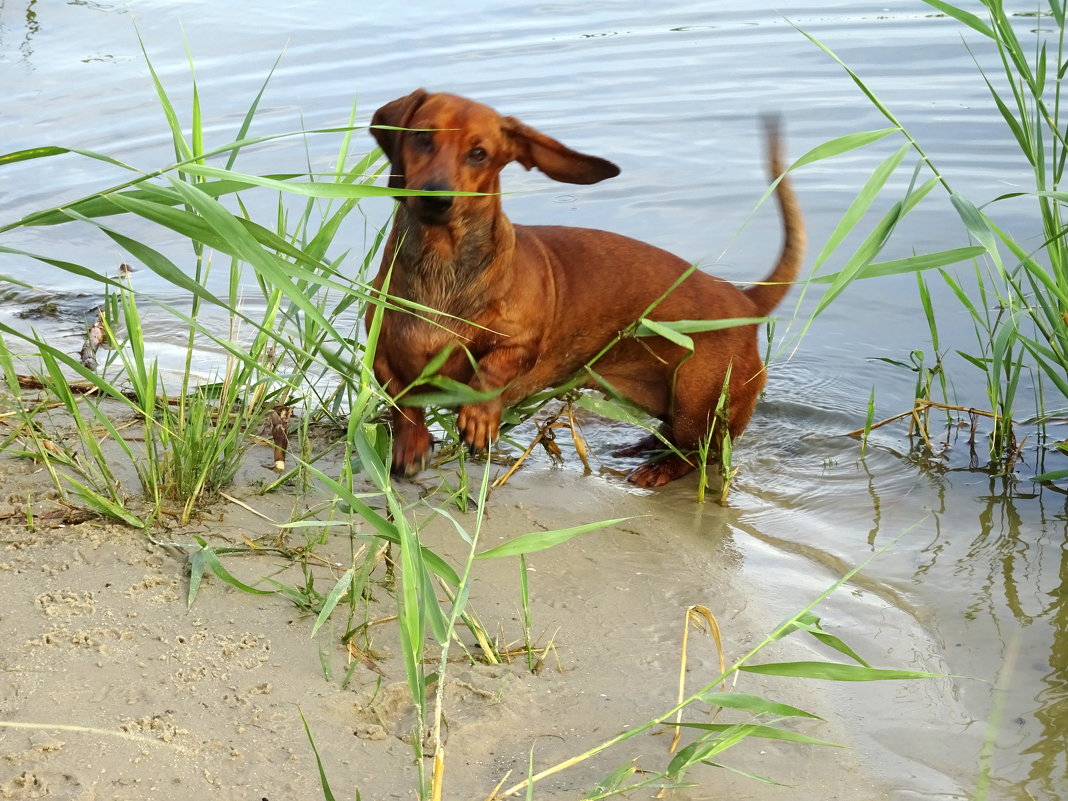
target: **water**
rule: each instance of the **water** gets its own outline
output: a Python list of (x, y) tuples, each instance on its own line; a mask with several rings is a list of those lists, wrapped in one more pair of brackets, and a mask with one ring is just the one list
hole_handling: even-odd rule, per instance
[[(228, 142), (278, 54), (286, 51), (260, 106), (252, 134), (344, 125), (355, 97), (362, 123), (380, 105), (421, 85), (476, 97), (582, 150), (610, 158), (623, 168), (621, 177), (591, 188), (557, 185), (513, 166), (504, 178), (513, 219), (609, 228), (661, 245), (732, 280), (756, 279), (767, 272), (778, 221), (769, 208), (741, 227), (765, 187), (756, 115), (781, 111), (795, 156), (837, 135), (888, 126), (835, 62), (798, 32), (795, 25), (832, 47), (898, 115), (955, 187), (978, 203), (1027, 187), (1027, 167), (993, 108), (960, 37), (964, 28), (915, 1), (783, 3), (774, 11), (736, 0), (716, 3), (501, 3), (491, 8), (420, 2), (394, 6), (298, 1), (255, 5), (172, 0), (58, 3), (53, 0), (0, 6), (0, 115), (6, 152), (45, 145), (78, 146), (148, 170), (174, 157), (133, 26), (182, 114), (189, 108), (190, 84), (183, 34), (193, 55), (209, 138)], [(995, 680), (1008, 687), (993, 766), (995, 798), (1065, 800), (1068, 741), (1068, 564), (1064, 496), (970, 470), (967, 432), (958, 432), (942, 465), (916, 463), (901, 424), (880, 429), (866, 457), (844, 432), (860, 427), (873, 385), (880, 419), (910, 407), (914, 376), (873, 358), (904, 359), (929, 343), (911, 277), (857, 283), (818, 320), (790, 361), (781, 356), (745, 442), (733, 503), (742, 510), (744, 569), (787, 614), (842, 572), (901, 535), (824, 614), (870, 641), (880, 660), (977, 679), (947, 679), (862, 711), (843, 699), (842, 717), (857, 719), (873, 760), (899, 787), (898, 798), (964, 798), (974, 785)], [(0, 323), (33, 327), (59, 347), (77, 351), (85, 311), (99, 301), (94, 282), (0, 253), (0, 274), (25, 283), (0, 294)], [(66, 155), (3, 167), (0, 224), (122, 180), (121, 169)], [(890, 141), (802, 171), (796, 180), (816, 252), (875, 165), (901, 144)], [(0, 245), (78, 262), (108, 274), (129, 257), (87, 226), (9, 231)], [(886, 259), (966, 244), (956, 216), (937, 190), (885, 254)], [(243, 157), (247, 172), (330, 170), (335, 139), (272, 142)], [(970, 325), (945, 290), (933, 287), (945, 346), (975, 351)], [(172, 318), (148, 313), (146, 329), (165, 365), (181, 365)], [(952, 378), (961, 404), (984, 406), (980, 381), (961, 361), (953, 361)], [(997, 220), (1036, 245), (1026, 202), (1000, 203)], [(141, 269), (136, 287), (166, 302), (181, 303), (181, 294)], [(178, 240), (152, 235), (155, 246), (188, 264)], [(58, 312), (33, 320), (15, 315), (55, 299)], [(366, 204), (371, 226), (385, 219), (390, 203)], [(995, 66), (976, 35), (965, 34), (984, 66)], [(354, 225), (345, 240), (358, 252), (366, 233)], [(208, 350), (199, 364), (206, 374), (222, 361)], [(906, 172), (893, 185), (904, 192)]]

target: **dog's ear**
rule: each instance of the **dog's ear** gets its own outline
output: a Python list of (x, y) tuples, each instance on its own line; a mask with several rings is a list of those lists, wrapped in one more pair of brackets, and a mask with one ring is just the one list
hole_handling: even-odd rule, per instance
[(557, 141), (524, 124), (513, 117), (504, 117), (502, 126), (515, 146), (515, 160), (529, 170), (534, 166), (554, 180), (576, 184), (593, 184), (618, 175), (620, 168), (608, 160), (574, 151)]
[(397, 128), (406, 128), (415, 112), (427, 97), (427, 92), (423, 89), (418, 89), (408, 95), (390, 102), (378, 109), (373, 116), (371, 123), (371, 133), (391, 163), (392, 168), (388, 186), (392, 188), (404, 188), (404, 170), (400, 150), (400, 142), (404, 131), (380, 128), (375, 126), (391, 126)]

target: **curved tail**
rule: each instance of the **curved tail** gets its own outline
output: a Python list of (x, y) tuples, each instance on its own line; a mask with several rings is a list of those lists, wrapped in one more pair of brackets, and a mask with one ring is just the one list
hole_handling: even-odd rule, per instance
[(782, 301), (800, 272), (806, 241), (805, 227), (799, 203), (787, 176), (783, 174), (783, 148), (779, 117), (766, 117), (764, 121), (767, 140), (769, 169), (772, 179), (780, 179), (776, 189), (776, 195), (782, 216), (784, 235), (782, 248), (778, 262), (773, 270), (761, 282), (744, 290), (755, 305), (759, 316), (766, 316)]

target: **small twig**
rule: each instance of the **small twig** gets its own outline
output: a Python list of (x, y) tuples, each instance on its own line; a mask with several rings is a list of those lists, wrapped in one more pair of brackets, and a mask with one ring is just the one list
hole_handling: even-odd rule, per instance
[[(871, 425), (868, 430), (873, 430), (906, 417), (912, 417), (917, 421), (919, 413), (928, 408), (936, 408), (948, 411), (956, 411), (966, 413), (973, 416), (983, 416), (992, 419), (996, 417), (993, 413), (973, 408), (946, 404), (917, 398), (912, 409), (893, 416), (882, 421)], [(847, 433), (846, 436), (855, 437), (864, 433), (865, 427)]]
[(515, 461), (506, 473), (494, 481), (492, 485), (495, 488), (503, 486), (506, 482), (519, 468), (535, 447), (541, 440), (543, 435), (540, 429), (538, 434), (535, 438), (519, 457)]
[[(47, 390), (50, 388), (36, 376), (28, 375), (16, 375), (20, 389), (29, 390)], [(68, 382), (68, 386), (71, 391), (76, 394), (82, 394), (89, 395), (97, 393), (99, 388), (88, 382), (80, 382)]]
[[(16, 375), (15, 377), (21, 389), (39, 391), (48, 391), (52, 388), (35, 375)], [(95, 395), (101, 392), (100, 388), (87, 381), (68, 381), (67, 386), (73, 393), (83, 395)], [(160, 396), (158, 401), (173, 406), (181, 404), (181, 398), (170, 396)], [(131, 400), (138, 400), (136, 393), (131, 390), (122, 390), (120, 394), (124, 397)]]
[(927, 432), (927, 427), (921, 418), (922, 411), (928, 407), (922, 405), (920, 399), (918, 399), (911, 413), (912, 417), (912, 421), (910, 427), (910, 434), (914, 431), (918, 431), (925, 444), (929, 450), (934, 451)]

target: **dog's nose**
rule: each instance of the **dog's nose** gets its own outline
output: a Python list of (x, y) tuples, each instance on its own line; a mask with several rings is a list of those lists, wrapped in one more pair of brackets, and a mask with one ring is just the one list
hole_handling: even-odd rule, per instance
[[(418, 197), (418, 204), (429, 214), (440, 215), (447, 213), (453, 204), (453, 196), (445, 195), (435, 195), (431, 196)], [(433, 181), (427, 183), (421, 187), (421, 191), (453, 191), (451, 187), (442, 182)]]

